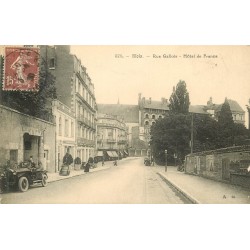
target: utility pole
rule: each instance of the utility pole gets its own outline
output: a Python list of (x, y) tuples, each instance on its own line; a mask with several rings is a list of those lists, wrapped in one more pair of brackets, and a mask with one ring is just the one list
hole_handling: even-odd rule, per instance
[(163, 151), (165, 152), (165, 172), (167, 172), (167, 150)]
[[(248, 112), (248, 128), (250, 131), (250, 105), (247, 105), (246, 105)], [(249, 100), (249, 104), (250, 104), (250, 98)]]

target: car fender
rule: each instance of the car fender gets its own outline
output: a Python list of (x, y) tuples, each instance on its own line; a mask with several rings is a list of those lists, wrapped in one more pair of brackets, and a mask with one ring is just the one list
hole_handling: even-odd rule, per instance
[[(25, 176), (28, 180), (30, 185), (31, 183), (32, 185), (31, 177), (26, 173), (18, 173), (17, 176), (18, 180), (22, 177)], [(18, 182), (19, 181), (17, 181), (17, 182)]]

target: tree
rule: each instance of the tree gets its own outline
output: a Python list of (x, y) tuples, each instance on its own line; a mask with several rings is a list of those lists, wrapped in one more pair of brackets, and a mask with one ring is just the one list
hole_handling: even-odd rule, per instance
[(219, 147), (227, 147), (232, 146), (236, 143), (234, 143), (235, 129), (234, 130), (235, 125), (233, 119), (232, 114), (228, 100), (227, 101), (227, 97), (222, 105), (221, 110), (218, 116), (218, 126), (219, 134), (218, 132), (219, 142)]
[(221, 110), (218, 116), (218, 122), (221, 127), (226, 128), (232, 128), (234, 124), (234, 123), (233, 119), (232, 114), (229, 103), (227, 99), (227, 97), (222, 105)]
[(173, 88), (173, 92), (171, 96), (169, 102), (170, 100), (169, 108), (171, 113), (176, 114), (188, 114), (189, 110), (189, 104), (190, 106), (189, 98), (189, 94), (187, 90), (185, 81), (182, 81), (180, 80), (177, 85), (176, 88), (177, 89)]
[(165, 154), (164, 152), (167, 148), (168, 152), (168, 162), (174, 162), (174, 154), (176, 154), (180, 160), (184, 160), (186, 154), (190, 153), (189, 141), (190, 143), (190, 117), (182, 114), (177, 114), (175, 115), (171, 115), (162, 119), (158, 120), (151, 128), (151, 142), (150, 142), (154, 157), (157, 162), (163, 164), (165, 161)]
[(219, 143), (218, 138), (218, 122), (209, 116), (207, 115), (194, 114), (194, 152), (202, 151), (207, 150), (212, 150), (218, 148)]
[(55, 77), (51, 73), (47, 71), (47, 66), (45, 62), (41, 62), (40, 66), (39, 75), (39, 90), (34, 92), (28, 91), (2, 91), (2, 103), (7, 106), (11, 108), (15, 109), (23, 113), (33, 116), (46, 120), (51, 121), (53, 120), (52, 115), (52, 100), (56, 98)]

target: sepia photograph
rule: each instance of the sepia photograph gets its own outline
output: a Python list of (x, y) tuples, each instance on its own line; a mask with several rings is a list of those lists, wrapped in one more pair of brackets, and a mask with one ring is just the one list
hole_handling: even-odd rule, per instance
[(250, 204), (250, 135), (249, 128), (250, 100), (249, 92), (250, 72), (250, 46), (165, 46), (139, 45), (135, 46), (55, 45), (14, 45), (1, 47), (1, 80), (0, 99), (1, 103), (0, 134), (0, 162), (1, 166), (0, 189), (1, 193), (0, 200), (2, 204)]
[(248, 2), (244, 0), (223, 2), (190, 0), (164, 1), (131, 1), (98, 0), (86, 1), (19, 1), (1, 1), (0, 61), (0, 231), (2, 248), (30, 249), (107, 249), (111, 250), (146, 249), (226, 249), (245, 249), (248, 244), (249, 233), (250, 173), (250, 84), (250, 47)]

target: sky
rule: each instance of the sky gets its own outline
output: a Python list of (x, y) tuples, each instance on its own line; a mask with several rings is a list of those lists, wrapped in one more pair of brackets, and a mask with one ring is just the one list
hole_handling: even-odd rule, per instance
[[(214, 103), (219, 104), (224, 102), (225, 98), (236, 100), (246, 112), (246, 106), (250, 97), (250, 46), (162, 46), (152, 46), (148, 45), (142, 46), (71, 46), (71, 52), (81, 59), (82, 64), (87, 68), (87, 71), (95, 87), (95, 92), (97, 103), (111, 103), (116, 104), (119, 98), (120, 104), (137, 104), (138, 98), (138, 93), (147, 98), (151, 97), (154, 100), (161, 100), (162, 97), (169, 98), (175, 85), (181, 80), (186, 82), (188, 91), (190, 96), (191, 105), (205, 105), (211, 96)], [(138, 58), (132, 55), (137, 54)]]

